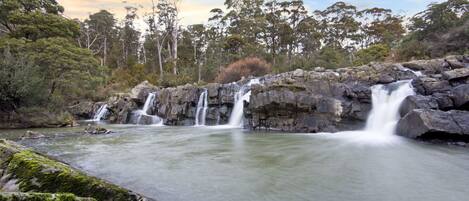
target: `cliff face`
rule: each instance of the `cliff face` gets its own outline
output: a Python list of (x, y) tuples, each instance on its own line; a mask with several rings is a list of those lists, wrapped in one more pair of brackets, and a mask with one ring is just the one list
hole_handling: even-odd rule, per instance
[[(406, 100), (404, 104), (407, 109), (401, 109), (401, 115), (404, 116), (416, 109), (455, 110), (468, 111), (467, 94), (469, 71), (467, 57), (461, 57), (396, 63), (373, 64), (357, 67), (328, 70), (319, 67), (312, 71), (297, 70), (275, 75), (269, 75), (259, 78), (261, 84), (255, 84), (250, 87), (251, 91), (250, 101), (244, 102), (244, 127), (254, 129), (272, 129), (293, 132), (330, 132), (357, 129), (363, 126), (371, 107), (371, 92), (370, 87), (377, 84), (386, 84), (401, 80), (407, 80), (411, 79), (417, 95)], [(155, 93), (156, 97), (148, 114), (157, 115), (164, 119), (164, 125), (194, 125), (198, 101), (202, 92), (207, 90), (208, 96), (207, 125), (227, 124), (235, 103), (235, 95), (250, 79), (246, 79), (236, 83), (226, 84), (209, 84), (205, 86), (187, 85), (170, 88), (158, 88), (147, 83), (143, 83), (137, 86), (128, 94), (122, 94), (110, 98), (108, 102), (111, 113), (108, 119), (114, 123), (128, 123), (131, 118), (132, 111), (141, 107), (149, 93)], [(422, 98), (432, 100), (435, 104), (429, 108), (409, 101), (420, 102)], [(406, 132), (404, 128), (400, 132)]]

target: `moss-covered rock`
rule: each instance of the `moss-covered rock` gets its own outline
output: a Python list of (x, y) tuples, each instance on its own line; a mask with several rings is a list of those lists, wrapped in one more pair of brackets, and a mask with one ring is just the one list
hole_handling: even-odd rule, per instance
[(5, 186), (16, 186), (9, 189), (18, 189), (22, 192), (59, 193), (71, 193), (80, 197), (91, 197), (97, 200), (111, 200), (115, 201), (140, 200), (145, 200), (147, 199), (128, 190), (94, 177), (89, 176), (77, 170), (72, 168), (68, 165), (37, 153), (31, 150), (22, 147), (12, 142), (4, 140), (0, 140), (0, 161), (2, 176), (2, 188), (5, 189)]
[(15, 193), (0, 193), (0, 201), (96, 201), (96, 199), (92, 198), (81, 198), (69, 193), (56, 194), (42, 193), (23, 193), (17, 192)]

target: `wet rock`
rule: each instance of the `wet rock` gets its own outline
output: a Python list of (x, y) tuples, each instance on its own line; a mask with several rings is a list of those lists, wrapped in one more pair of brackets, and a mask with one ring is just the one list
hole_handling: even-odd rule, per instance
[(416, 95), (412, 95), (414, 96), (409, 96), (405, 98), (401, 105), (399, 109), (399, 113), (401, 117), (405, 116), (408, 113), (416, 109), (438, 109), (439, 106), (437, 101), (432, 97), (428, 96)]
[(399, 135), (411, 138), (417, 138), (425, 140), (431, 140), (435, 139), (446, 140), (453, 140), (469, 142), (469, 112), (455, 110), (444, 112), (444, 111), (425, 109), (417, 109), (410, 112), (399, 121), (397, 127), (397, 132)]
[[(69, 165), (42, 155), (18, 145), (16, 143), (4, 140), (0, 140), (0, 170), (3, 174), (1, 186), (2, 190), (5, 183), (12, 183), (19, 187), (19, 191), (25, 193), (36, 192), (40, 193), (63, 194), (69, 194), (65, 200), (73, 200), (71, 194), (81, 197), (89, 197), (97, 200), (110, 201), (144, 201), (149, 199), (123, 188), (94, 177), (89, 176), (79, 170), (71, 168)], [(33, 200), (42, 200), (37, 198)]]
[(81, 198), (69, 193), (58, 193), (54, 194), (50, 193), (31, 193), (11, 192), (2, 192), (4, 193), (0, 193), (0, 200), (5, 201), (96, 201), (96, 199), (92, 198)]
[(98, 126), (91, 126), (89, 123), (86, 129), (85, 127), (85, 133), (95, 135), (108, 134), (112, 133), (112, 131), (108, 130), (105, 128)]
[(24, 139), (34, 139), (45, 138), (46, 136), (38, 132), (30, 131), (29, 130), (19, 138)]

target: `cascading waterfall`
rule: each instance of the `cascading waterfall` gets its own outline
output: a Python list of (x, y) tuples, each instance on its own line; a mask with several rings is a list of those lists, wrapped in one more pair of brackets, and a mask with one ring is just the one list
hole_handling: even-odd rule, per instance
[(396, 64), (401, 71), (407, 71), (411, 72), (418, 77), (423, 76), (423, 73), (419, 71), (415, 71), (405, 67), (400, 64)]
[(256, 78), (257, 79), (252, 79), (246, 84), (241, 87), (239, 91), (235, 94), (234, 99), (235, 103), (230, 117), (228, 125), (234, 127), (242, 127), (243, 123), (244, 103), (244, 101), (249, 102), (250, 100), (251, 90), (250, 88), (252, 84), (259, 84), (260, 80)]
[(135, 112), (137, 116), (137, 117), (136, 123), (140, 125), (142, 117), (147, 116), (145, 117), (151, 118), (151, 124), (160, 124), (162, 123), (162, 119), (156, 115), (152, 115), (148, 114), (148, 111), (154, 102), (156, 96), (155, 93), (149, 93), (147, 97), (143, 107), (141, 110), (138, 110)]
[(205, 90), (200, 94), (197, 106), (197, 108), (195, 120), (195, 125), (198, 126), (204, 126), (206, 122), (206, 117), (208, 106), (208, 91), (207, 89), (203, 89)]
[(399, 113), (399, 108), (404, 99), (408, 96), (415, 94), (410, 81), (399, 81), (386, 85), (376, 85), (371, 88), (372, 92), (372, 109), (367, 119), (366, 125), (364, 129), (359, 131), (346, 131), (335, 134), (327, 134), (326, 136), (343, 139), (356, 143), (367, 144), (390, 144), (400, 139), (395, 134), (395, 129), (400, 118)]
[(395, 129), (396, 125), (400, 118), (399, 113), (399, 108), (404, 99), (408, 96), (416, 94), (412, 88), (410, 81), (400, 81), (386, 86), (382, 85), (376, 85), (372, 87), (372, 102), (373, 108), (368, 117), (365, 129), (367, 131), (372, 131), (377, 132), (381, 134), (390, 135), (394, 134)]
[(104, 104), (101, 106), (100, 107), (95, 114), (93, 118), (93, 121), (99, 121), (103, 119), (108, 113), (108, 107), (107, 109), (108, 105), (106, 104)]

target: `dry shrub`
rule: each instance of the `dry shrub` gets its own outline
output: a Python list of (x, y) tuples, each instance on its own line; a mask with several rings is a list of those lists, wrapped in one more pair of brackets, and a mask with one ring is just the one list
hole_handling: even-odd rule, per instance
[(271, 64), (264, 60), (256, 57), (249, 57), (237, 61), (229, 65), (220, 72), (215, 80), (220, 83), (228, 83), (238, 81), (244, 77), (255, 76), (255, 77), (265, 75), (271, 71)]

